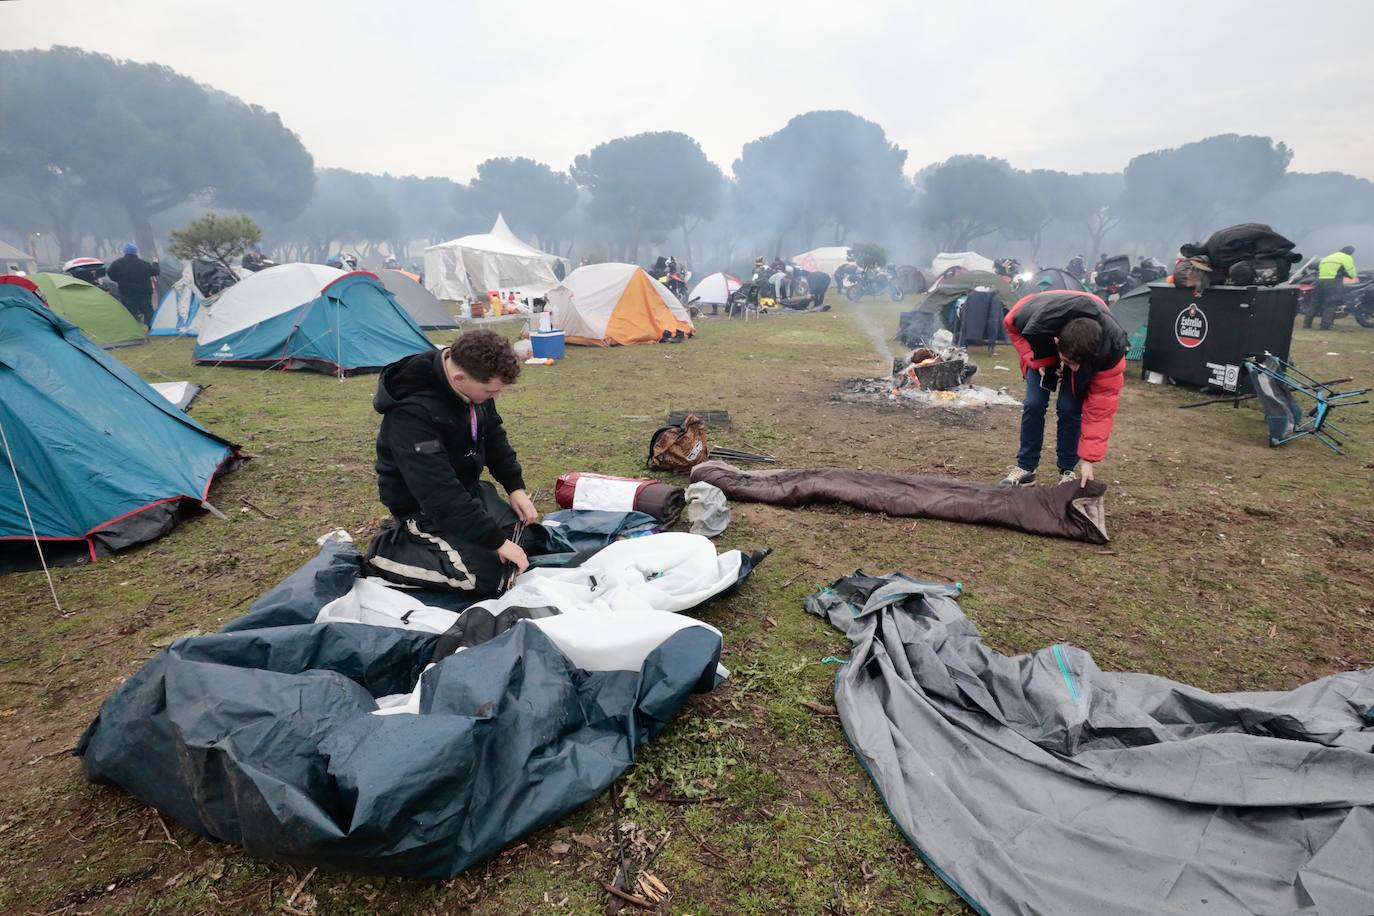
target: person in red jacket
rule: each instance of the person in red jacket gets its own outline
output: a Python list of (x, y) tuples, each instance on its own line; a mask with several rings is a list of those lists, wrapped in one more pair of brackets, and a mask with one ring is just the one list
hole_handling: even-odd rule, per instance
[(1075, 480), (1075, 464), (1080, 468), (1081, 486), (1093, 479), (1094, 466), (1104, 459), (1123, 383), (1128, 338), (1099, 297), (1085, 292), (1051, 291), (1024, 296), (1004, 317), (1004, 326), (1020, 357), (1020, 367), (1027, 384), (1020, 429), (1020, 447), (1015, 464), (1000, 483), (1014, 487), (1033, 484), (1041, 455), (1046, 414), (1051, 395), (1058, 387), (1056, 456), (1060, 483)]

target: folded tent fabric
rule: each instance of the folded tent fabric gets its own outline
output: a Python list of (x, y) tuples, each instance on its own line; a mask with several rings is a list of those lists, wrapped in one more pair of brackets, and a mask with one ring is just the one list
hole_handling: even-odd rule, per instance
[(863, 510), (898, 517), (914, 517), (997, 526), (1033, 534), (1062, 537), (1101, 545), (1108, 541), (1103, 503), (1107, 487), (1094, 480), (1081, 489), (1078, 482), (1042, 487), (1006, 487), (934, 477), (840, 468), (746, 471), (724, 462), (712, 460), (697, 466), (691, 474), (692, 481), (704, 481), (721, 489), (730, 500), (765, 503), (795, 508), (814, 504), (843, 503)]
[(106, 701), (76, 749), (87, 779), (115, 784), (207, 837), (241, 845), (252, 855), (336, 869), (434, 878), (451, 876), (496, 853), (515, 839), (596, 797), (632, 764), (638, 748), (661, 732), (692, 691), (709, 688), (717, 681), (721, 636), (713, 627), (674, 613), (738, 586), (754, 561), (735, 550), (718, 555), (708, 541), (685, 533), (624, 540), (595, 555), (582, 569), (529, 571), (508, 596), (455, 613), (421, 604), (413, 594), (359, 579), (360, 557), (352, 544), (327, 542), (317, 557), (262, 598), (244, 619), (217, 634), (180, 639), (128, 679)]
[(854, 652), (836, 676), (835, 698), (843, 729), (901, 832), (943, 880), (980, 912), (1055, 914), (1292, 913), (1332, 915), (1368, 913), (1374, 896), (1374, 731), (1374, 670), (1333, 675), (1287, 692), (1213, 694), (1150, 674), (1102, 672), (1086, 651), (1062, 644), (1013, 658), (990, 650), (957, 603), (958, 586), (922, 582), (897, 574), (875, 577), (856, 572), (805, 600), (805, 610), (827, 619), (851, 640)]

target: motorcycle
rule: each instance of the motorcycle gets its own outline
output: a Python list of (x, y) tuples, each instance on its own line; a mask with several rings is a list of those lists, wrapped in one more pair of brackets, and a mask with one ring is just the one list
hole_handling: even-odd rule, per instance
[[(1356, 282), (1345, 282), (1342, 301), (1334, 313), (1334, 319), (1339, 319), (1348, 315), (1353, 317), (1361, 327), (1374, 328), (1374, 271), (1360, 271)], [(1299, 314), (1306, 315), (1316, 304), (1317, 271), (1310, 266), (1291, 282), (1299, 289)]]
[(891, 274), (884, 269), (871, 268), (861, 270), (854, 282), (847, 286), (844, 291), (847, 301), (856, 303), (866, 295), (881, 296), (886, 292), (895, 303), (901, 301), (905, 294), (900, 284), (895, 283)]

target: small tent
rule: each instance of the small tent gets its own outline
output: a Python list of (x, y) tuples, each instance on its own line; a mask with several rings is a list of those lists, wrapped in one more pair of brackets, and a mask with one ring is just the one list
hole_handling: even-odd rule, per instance
[(32, 273), (37, 270), (37, 263), (33, 256), (26, 252), (1, 240), (0, 241), (0, 274), (12, 274), (17, 272)]
[(0, 570), (37, 568), (36, 534), (48, 564), (84, 562), (166, 534), (182, 516), (200, 506), (217, 474), (231, 467), (239, 455), (235, 446), (205, 430), (79, 330), (18, 283), (0, 283), (0, 426), (4, 444), (0, 452)]
[(996, 293), (1005, 308), (1010, 309), (1019, 299), (1005, 279), (990, 271), (971, 270), (940, 279), (915, 311), (935, 314), (944, 327), (954, 330), (957, 324), (957, 302), (973, 291), (984, 288)]
[(594, 346), (631, 345), (683, 338), (695, 333), (690, 317), (682, 305), (668, 289), (634, 264), (604, 263), (581, 267), (571, 272), (561, 285), (549, 291), (549, 301), (554, 309), (554, 327), (565, 331), (567, 343)]
[(688, 304), (724, 305), (728, 303), (731, 294), (742, 288), (742, 284), (739, 279), (732, 275), (724, 273), (714, 273), (702, 279), (690, 292), (688, 296)]
[(941, 277), (945, 271), (952, 267), (959, 267), (965, 270), (993, 272), (994, 261), (975, 252), (969, 251), (965, 252), (950, 253), (942, 252), (937, 254), (932, 263), (932, 274), (937, 278)]
[(1054, 290), (1060, 290), (1086, 292), (1086, 287), (1075, 277), (1064, 269), (1051, 267), (1041, 269), (1020, 287), (1021, 296)]
[[(1130, 346), (1128, 358), (1139, 358), (1143, 348), (1149, 313), (1151, 285), (1142, 284), (1119, 297), (1109, 308), (1112, 316), (1127, 335)], [(1168, 284), (1157, 284), (1166, 288)]]
[(77, 326), (88, 338), (105, 348), (128, 346), (146, 342), (146, 335), (138, 320), (116, 299), (98, 287), (64, 273), (45, 273), (37, 273), (31, 277), (49, 307), (59, 315)]
[(211, 261), (195, 259), (185, 264), (179, 278), (161, 299), (149, 331), (150, 336), (197, 336), (208, 314), (208, 306), (220, 292), (252, 273), (242, 268), (226, 269), (224, 265)]
[(422, 329), (449, 329), (458, 327), (457, 321), (434, 295), (419, 283), (413, 274), (403, 271), (388, 269), (379, 269), (375, 275)]
[(231, 365), (286, 369), (309, 368), (343, 374), (382, 367), (398, 359), (433, 347), (417, 324), (374, 274), (358, 271), (348, 273), (323, 265), (292, 263), (268, 268), (248, 276), (219, 296), (198, 337), (192, 360), (198, 364)]
[(484, 297), (489, 290), (517, 290), (530, 294), (542, 294), (559, 282), (552, 265), (560, 259), (531, 246), (517, 238), (499, 213), (491, 232), (460, 237), (425, 249), (424, 271), (428, 290), (442, 301)]
[(852, 263), (849, 246), (832, 246), (818, 248), (793, 256), (788, 259), (791, 263), (805, 270), (823, 272), (833, 277), (837, 269), (846, 263)]

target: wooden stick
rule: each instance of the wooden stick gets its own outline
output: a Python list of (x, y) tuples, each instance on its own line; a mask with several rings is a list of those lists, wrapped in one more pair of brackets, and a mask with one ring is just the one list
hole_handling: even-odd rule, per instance
[(657, 908), (655, 904), (645, 898), (623, 891), (604, 881), (599, 880), (598, 884), (608, 893), (617, 898), (636, 907), (647, 910), (653, 910)]
[(240, 501), (250, 508), (256, 511), (265, 517), (272, 520), (278, 520), (278, 516), (270, 514), (243, 496), (239, 496)]
[(288, 898), (285, 903), (285, 908), (290, 908), (298, 896), (312, 877), (316, 874), (317, 868), (312, 868), (307, 874), (296, 886)]

